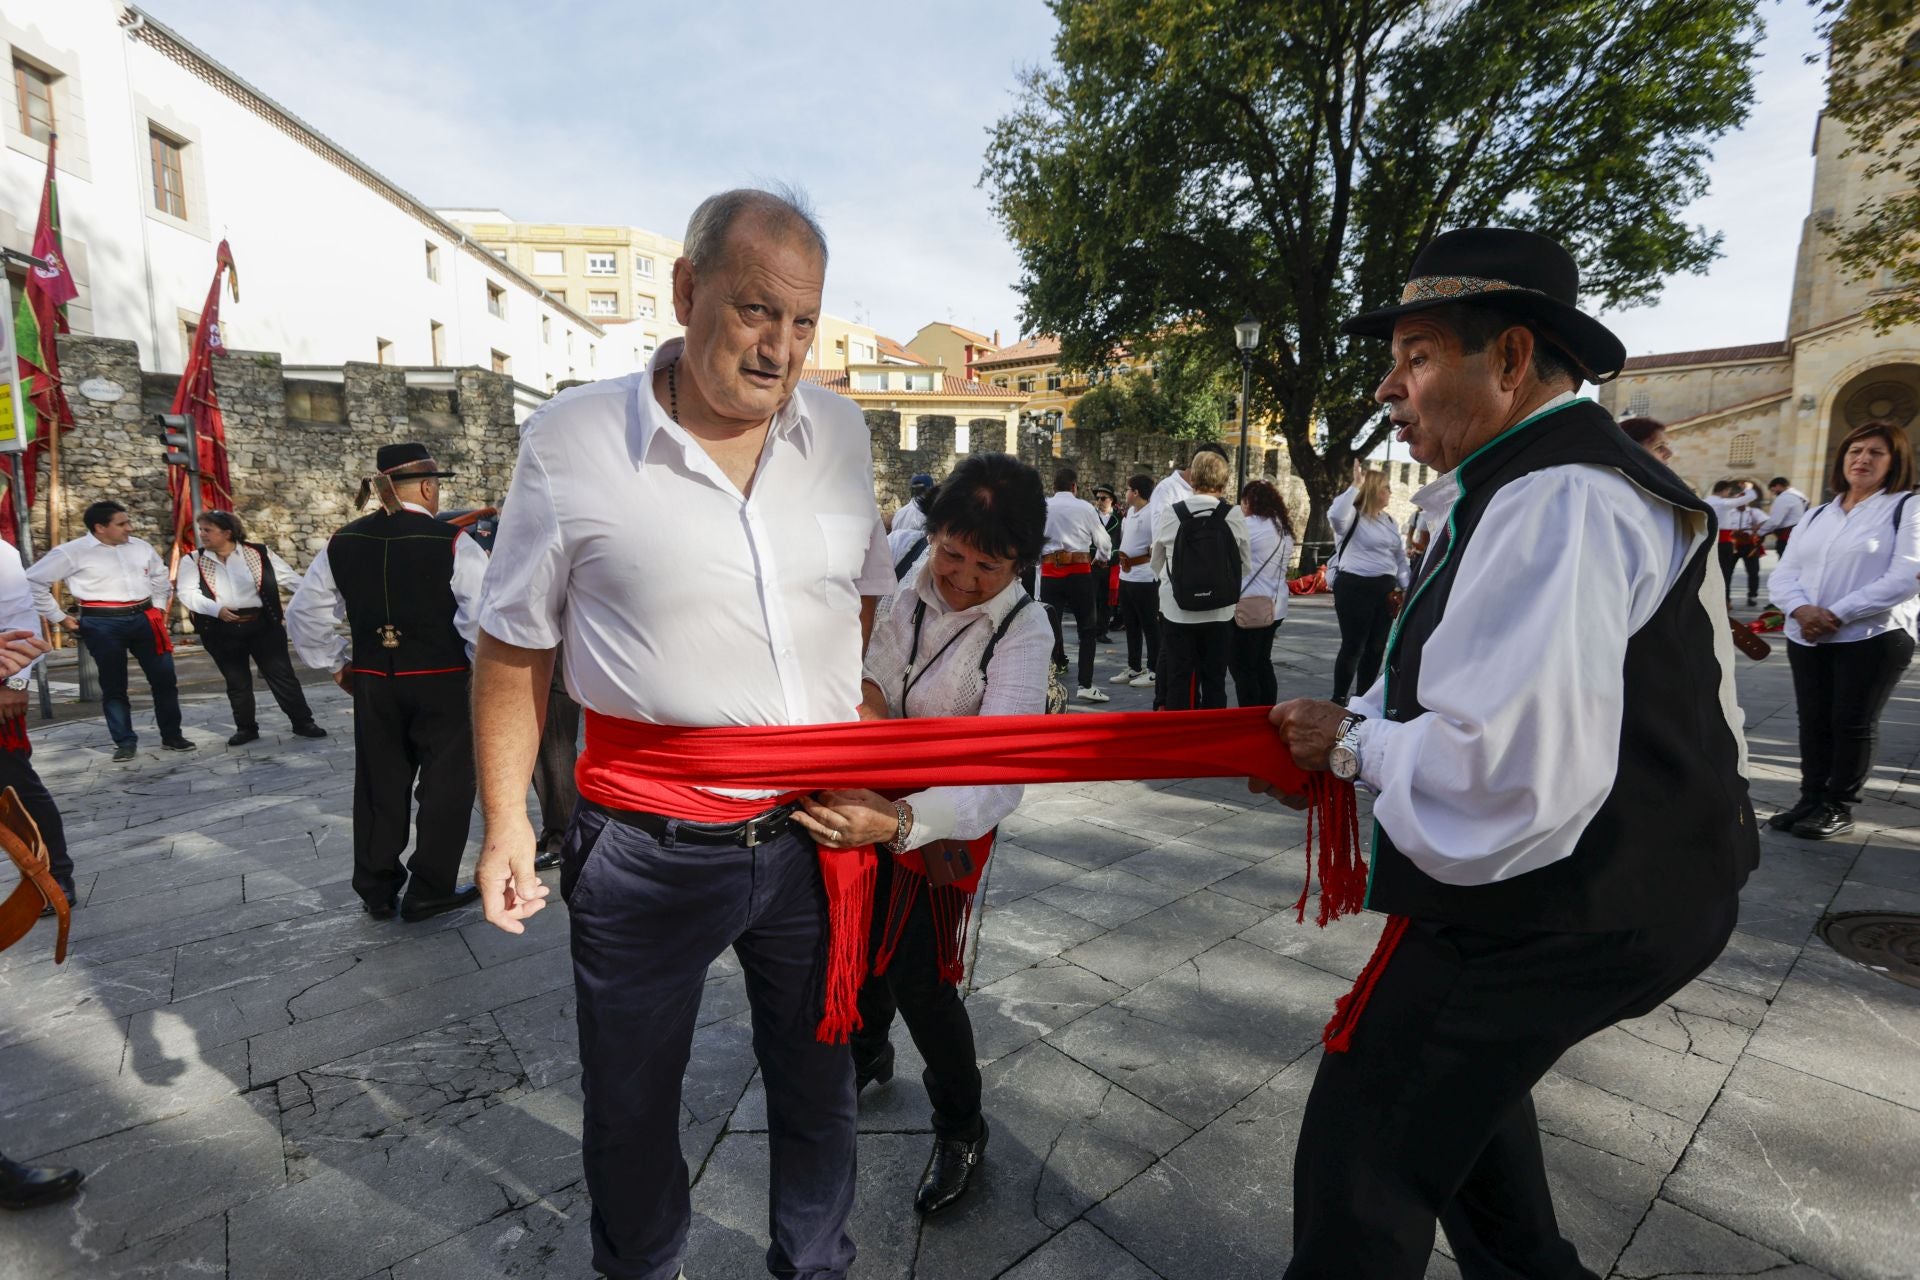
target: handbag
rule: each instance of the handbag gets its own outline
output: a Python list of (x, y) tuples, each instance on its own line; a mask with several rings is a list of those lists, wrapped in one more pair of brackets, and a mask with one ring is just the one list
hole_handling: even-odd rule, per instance
[[(1235, 626), (1240, 629), (1259, 630), (1273, 625), (1275, 612), (1275, 598), (1270, 596), (1243, 596), (1235, 605), (1233, 619)], [(1275, 547), (1249, 578), (1255, 581), (1277, 554), (1282, 544), (1276, 539)]]
[(20, 884), (0, 903), (0, 951), (18, 942), (30, 932), (45, 908), (51, 908), (58, 922), (54, 958), (57, 965), (66, 958), (70, 921), (69, 901), (51, 874), (49, 854), (39, 828), (11, 786), (0, 792), (0, 844), (21, 874)]

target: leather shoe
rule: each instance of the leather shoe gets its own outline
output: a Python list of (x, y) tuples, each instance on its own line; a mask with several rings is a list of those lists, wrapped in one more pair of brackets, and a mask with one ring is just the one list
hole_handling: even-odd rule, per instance
[(1798, 823), (1819, 811), (1823, 803), (1817, 798), (1803, 796), (1794, 806), (1770, 816), (1766, 821), (1771, 828), (1781, 831), (1789, 831)]
[(113, 762), (125, 762), (134, 760), (138, 753), (137, 744), (122, 744), (115, 747), (112, 757)]
[(228, 746), (239, 746), (258, 740), (260, 735), (256, 728), (238, 730), (227, 739)]
[(400, 902), (399, 913), (402, 920), (409, 923), (422, 921), (435, 916), (470, 905), (479, 899), (478, 885), (468, 885), (456, 889), (450, 894), (438, 896), (417, 895), (407, 894)]
[(1837, 804), (1828, 803), (1792, 826), (1790, 834), (1807, 839), (1822, 840), (1836, 837), (1852, 831), (1854, 826), (1849, 807)]
[(978, 1137), (971, 1141), (956, 1139), (936, 1138), (932, 1157), (915, 1199), (916, 1208), (923, 1214), (934, 1214), (952, 1205), (962, 1197), (981, 1162), (988, 1137), (987, 1126), (983, 1118)]
[(856, 1096), (872, 1083), (886, 1083), (893, 1078), (895, 1071), (895, 1052), (891, 1043), (886, 1043), (880, 1052), (868, 1062), (862, 1063), (857, 1054), (855, 1061)]
[(397, 898), (390, 898), (380, 903), (363, 901), (364, 910), (369, 917), (377, 921), (382, 921), (390, 919), (395, 915), (397, 907)]
[(306, 724), (293, 726), (291, 731), (296, 735), (307, 738), (323, 738), (328, 736), (326, 730), (314, 723), (310, 722)]
[(557, 841), (551, 846), (538, 851), (534, 863), (534, 867), (537, 872), (558, 868), (561, 864), (561, 848)]
[(35, 1166), (25, 1165), (0, 1157), (0, 1207), (8, 1209), (26, 1209), (64, 1199), (76, 1193), (85, 1178), (77, 1169), (53, 1166)]
[(177, 752), (187, 752), (197, 750), (196, 744), (182, 736), (169, 739), (164, 739), (162, 744), (164, 749)]

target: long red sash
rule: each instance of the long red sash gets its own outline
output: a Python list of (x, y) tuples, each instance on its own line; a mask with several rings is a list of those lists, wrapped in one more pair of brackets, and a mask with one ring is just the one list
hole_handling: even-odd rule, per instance
[[(1317, 864), (1320, 885), (1320, 925), (1363, 906), (1367, 869), (1361, 854), (1353, 789), (1325, 773), (1301, 771), (1270, 725), (1267, 707), (1185, 712), (932, 718), (799, 726), (690, 728), (655, 725), (586, 712), (586, 743), (576, 773), (583, 796), (623, 808), (614, 782), (622, 776), (671, 784), (793, 792), (859, 788), (902, 793), (935, 786), (1215, 777), (1259, 777), (1289, 793), (1308, 795), (1307, 882), (1295, 909), (1302, 920)], [(829, 902), (830, 931), (826, 1012), (817, 1034), (825, 1042), (840, 1042), (859, 1025), (856, 998), (864, 977), (877, 854), (871, 849), (819, 851)]]

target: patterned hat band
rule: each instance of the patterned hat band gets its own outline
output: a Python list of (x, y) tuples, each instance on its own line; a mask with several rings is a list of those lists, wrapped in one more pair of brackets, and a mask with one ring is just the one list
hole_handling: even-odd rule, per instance
[(1498, 279), (1466, 276), (1428, 276), (1411, 279), (1402, 290), (1401, 305), (1421, 302), (1454, 300), (1482, 294), (1507, 291), (1531, 293), (1545, 296), (1541, 291)]

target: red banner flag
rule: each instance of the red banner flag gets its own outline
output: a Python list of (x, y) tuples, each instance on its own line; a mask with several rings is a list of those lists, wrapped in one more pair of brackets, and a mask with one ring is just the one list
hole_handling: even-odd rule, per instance
[[(237, 270), (228, 244), (224, 239), (218, 247), (215, 272), (170, 410), (172, 414), (189, 416), (194, 423), (203, 510), (233, 510), (224, 427), (213, 372), (212, 357), (225, 351), (219, 327), (220, 290), (223, 275), (229, 275), (237, 302)], [(190, 480), (185, 468), (171, 468), (168, 485), (173, 502), (174, 549), (176, 556), (194, 548), (193, 507), (188, 486)]]
[[(20, 457), (27, 506), (34, 502), (39, 453), (48, 447), (49, 428), (70, 429), (74, 420), (63, 390), (56, 343), (58, 335), (69, 331), (63, 308), (78, 292), (64, 258), (56, 183), (55, 150), (57, 139), (50, 135), (46, 170), (32, 250), (42, 265), (29, 268), (14, 320), (17, 367), (24, 403), (16, 407), (20, 417), (17, 426), (28, 446)], [(13, 503), (0, 500), (0, 533), (17, 544)]]

